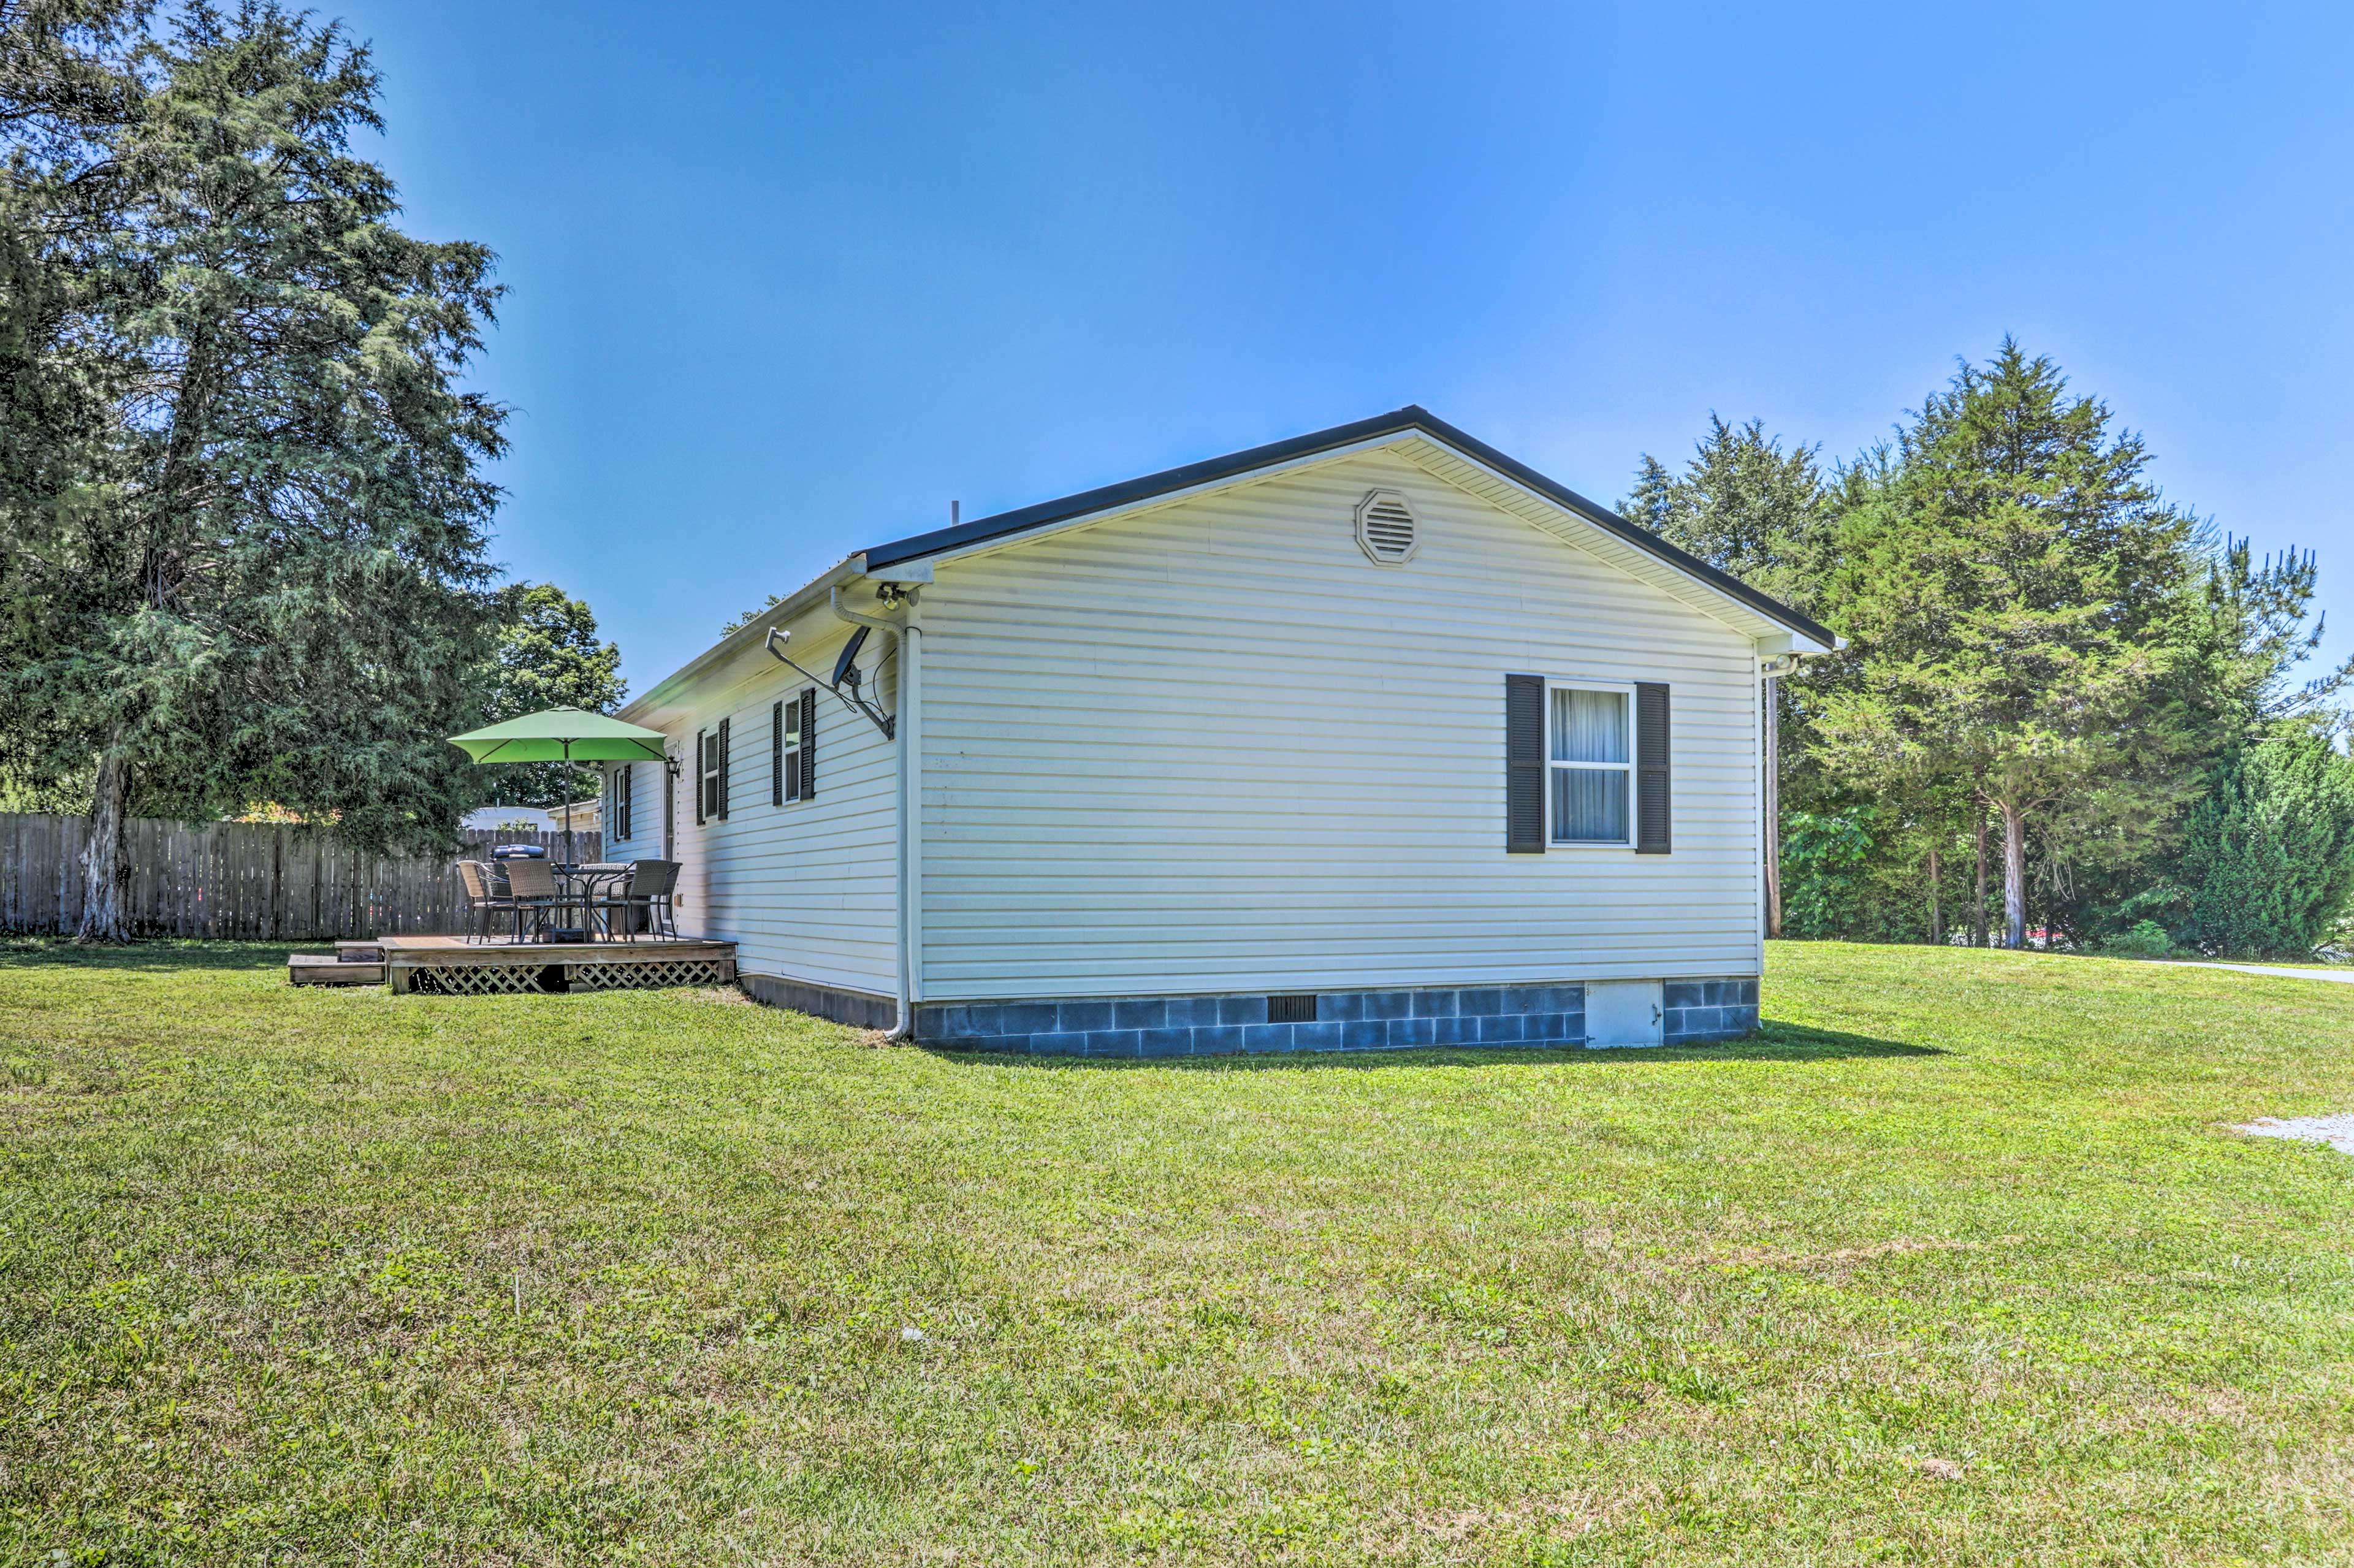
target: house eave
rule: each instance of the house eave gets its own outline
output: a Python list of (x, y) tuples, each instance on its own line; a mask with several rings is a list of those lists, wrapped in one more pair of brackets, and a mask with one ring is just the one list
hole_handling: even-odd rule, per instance
[(768, 627), (792, 620), (825, 600), (832, 589), (869, 577), (914, 577), (923, 567), (1261, 476), (1418, 437), (1436, 442), (1544, 502), (1635, 547), (1794, 637), (1794, 652), (1829, 652), (1845, 644), (1831, 630), (1419, 408), (1412, 405), (1388, 413), (1001, 514), (872, 546), (847, 557), (667, 676), (620, 711), (620, 717), (650, 725), (686, 687), (763, 641)]
[(673, 705), (684, 690), (711, 672), (764, 643), (769, 627), (788, 623), (826, 601), (833, 588), (850, 584), (868, 575), (863, 557), (854, 554), (774, 605), (766, 608), (746, 624), (660, 681), (656, 685), (624, 706), (618, 716), (657, 728), (652, 717)]
[(1554, 506), (1566, 511), (1813, 645), (1806, 652), (1831, 652), (1840, 641), (1829, 629), (1419, 408), (1411, 405), (1386, 414), (955, 525), (869, 546), (858, 556), (871, 570), (913, 562), (948, 560), (1020, 537), (1076, 525), (1295, 466), (1392, 442), (1413, 434), (1437, 442)]

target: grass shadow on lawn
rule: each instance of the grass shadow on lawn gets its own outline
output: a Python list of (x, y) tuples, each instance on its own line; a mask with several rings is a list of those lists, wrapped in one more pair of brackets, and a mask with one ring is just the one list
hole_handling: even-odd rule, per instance
[[(53, 966), (119, 970), (215, 969), (234, 970), (283, 969), (288, 953), (306, 946), (298, 942), (272, 945), (241, 941), (166, 938), (139, 940), (121, 945), (78, 945), (62, 938), (15, 938), (0, 939), (0, 966)], [(332, 948), (332, 941), (308, 943), (313, 949)]]
[(941, 1061), (960, 1066), (1016, 1066), (1049, 1070), (1253, 1072), (1330, 1069), (1368, 1071), (1440, 1065), (1479, 1067), (1539, 1065), (1600, 1067), (1669, 1063), (1794, 1062), (1877, 1057), (1927, 1057), (1946, 1055), (1942, 1049), (1767, 1019), (1755, 1037), (1721, 1044), (1632, 1048), (1491, 1046), (1425, 1049), (1230, 1054), (1212, 1056), (1142, 1058), (1088, 1057), (924, 1047)]

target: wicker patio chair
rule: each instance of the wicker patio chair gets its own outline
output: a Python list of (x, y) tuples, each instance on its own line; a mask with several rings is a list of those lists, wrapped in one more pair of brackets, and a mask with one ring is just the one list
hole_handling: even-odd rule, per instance
[(521, 907), (514, 897), (493, 893), (489, 869), (479, 861), (462, 860), (456, 863), (469, 914), (474, 925), (473, 940), (488, 941), (493, 917), (500, 914), (513, 914), (516, 916), (518, 940), (520, 937)]
[(560, 900), (553, 868), (546, 860), (521, 858), (506, 862), (509, 893), (517, 911), (517, 940), (522, 941), (523, 915), (531, 915), (535, 935), (544, 929), (547, 919)]
[(598, 900), (598, 909), (608, 913), (608, 929), (613, 926), (610, 915), (617, 911), (621, 916), (621, 929), (633, 938), (639, 928), (639, 916), (642, 913), (647, 927), (653, 935), (677, 938), (671, 906), (681, 863), (655, 860), (641, 860), (633, 863), (630, 878), (622, 891)]

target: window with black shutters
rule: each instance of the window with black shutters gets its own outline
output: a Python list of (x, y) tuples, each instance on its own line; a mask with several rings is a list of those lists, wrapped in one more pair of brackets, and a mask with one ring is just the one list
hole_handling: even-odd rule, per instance
[(697, 821), (725, 820), (728, 813), (728, 784), (727, 774), (730, 721), (723, 719), (716, 729), (699, 733), (700, 771), (697, 804)]
[(1611, 683), (1550, 680), (1543, 676), (1512, 674), (1506, 679), (1507, 852), (1541, 854), (1550, 847), (1632, 848), (1638, 853), (1668, 853), (1672, 849), (1669, 686), (1662, 683)]
[(815, 687), (803, 689), (799, 697), (799, 724), (800, 744), (798, 774), (799, 798), (803, 800), (813, 799), (815, 791), (814, 747), (816, 737), (817, 694)]
[(811, 745), (814, 724), (814, 692), (811, 688), (771, 705), (771, 756), (772, 805), (781, 806), (809, 799), (812, 792)]
[(1635, 683), (1636, 733), (1637, 853), (1671, 853), (1670, 720), (1670, 686), (1662, 683)]
[(1529, 674), (1505, 675), (1506, 778), (1507, 853), (1543, 853), (1545, 849), (1546, 736), (1545, 682), (1543, 676)]
[(616, 842), (628, 841), (632, 835), (632, 797), (635, 768), (625, 763), (612, 770), (609, 789), (610, 832)]

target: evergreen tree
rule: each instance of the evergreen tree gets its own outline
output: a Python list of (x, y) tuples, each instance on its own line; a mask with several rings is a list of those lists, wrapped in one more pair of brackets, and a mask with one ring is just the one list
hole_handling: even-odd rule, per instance
[(718, 634), (721, 639), (728, 637), (760, 617), (783, 600), (783, 595), (773, 593), (767, 596), (766, 602), (761, 608), (748, 609), (737, 615), (722, 624)]
[(2211, 792), (2192, 810), (2177, 866), (2185, 916), (2178, 937), (2226, 954), (2297, 957), (2307, 955), (2330, 934), (2354, 890), (2354, 760), (2338, 752), (2318, 725), (2292, 723), (2222, 760)]
[[(2173, 623), (2176, 674), (2167, 702), (2198, 742), (2181, 774), (2200, 791), (2227, 786), (2251, 749), (2276, 735), (2301, 736), (2329, 722), (2329, 702), (2348, 683), (2349, 666), (2306, 673), (2323, 630), (2321, 619), (2309, 613), (2317, 580), (2317, 566), (2311, 553), (2293, 551), (2257, 562), (2245, 541), (2226, 538), (2208, 554), (2203, 584)], [(2160, 841), (2147, 853), (2087, 853), (2087, 842), (2048, 831), (2041, 833), (2037, 885), (2050, 919), (2080, 938), (2110, 941), (2145, 915), (2160, 914), (2177, 927), (2188, 919), (2180, 889), (2200, 878), (2183, 867), (2200, 832), (2195, 814), (2179, 824), (2189, 835), (2179, 847)]]
[[(125, 220), (131, 185), (111, 155), (111, 140), (138, 114), (145, 90), (135, 65), (145, 6), (95, 0), (0, 0), (0, 652), (43, 618), (37, 597), (53, 570), (40, 552), (103, 500), (111, 465), (115, 397), (122, 392), (120, 366), (88, 324), (97, 301), (92, 254)], [(16, 810), (75, 810), (90, 803), (90, 749), (65, 716), (19, 701), (0, 713), (0, 789)], [(10, 667), (0, 663), (0, 696)]]
[(1841, 518), (1835, 537), (1840, 564), (1827, 589), (1840, 630), (1852, 640), (1816, 716), (1823, 767), (1860, 789), (1968, 789), (2000, 818), (2006, 945), (2024, 943), (2030, 824), (2110, 853), (2143, 852), (2196, 785), (2184, 772), (2203, 737), (2184, 696), (2194, 652), (2181, 632), (2200, 560), (2196, 523), (2163, 502), (2142, 475), (2148, 458), (2137, 437), (2111, 430), (2109, 409), (2094, 398), (2070, 396), (2057, 366), (2006, 340), (1986, 366), (1965, 366), (1901, 433), (1892, 462)]
[[(1757, 418), (1734, 427), (1711, 412), (1709, 429), (1679, 474), (1648, 453), (1640, 455), (1634, 491), (1619, 503), (1618, 512), (1691, 555), (1797, 608), (1807, 609), (1818, 599), (1828, 527), (1834, 514), (1813, 447), (1800, 447), (1786, 453)], [(1766, 824), (1766, 919), (1769, 935), (1781, 935), (1783, 921), (1780, 789), (1786, 753), (1781, 738), (1795, 708), (1780, 676), (1767, 682), (1768, 809)]]
[(95, 767), (84, 937), (120, 938), (129, 814), (211, 816), (271, 799), (372, 847), (446, 839), (468, 787), (445, 736), (481, 716), (471, 676), (488, 658), (493, 620), (483, 548), (496, 493), (478, 466), (501, 450), (501, 409), (455, 385), (495, 303), (488, 251), (469, 243), (429, 244), (399, 232), (391, 182), (348, 146), (353, 131), (377, 127), (376, 71), (336, 28), (254, 0), (227, 10), (201, 1), (175, 8), (169, 34), (135, 52), (136, 110), (97, 133), (118, 193), (108, 226), (78, 235), (69, 338), (102, 364), (109, 424), (76, 482), (7, 511), (0, 602), (0, 664), (11, 735), (6, 760), (20, 776)]
[(1648, 453), (1641, 455), (1633, 491), (1617, 510), (1683, 550), (1797, 609), (1808, 609), (1818, 598), (1831, 512), (1831, 493), (1817, 463), (1817, 448), (1798, 447), (1786, 452), (1758, 419), (1730, 426), (1712, 411), (1709, 429), (1679, 474)]
[[(485, 683), (489, 691), (487, 718), (491, 723), (560, 705), (609, 714), (620, 705), (628, 688), (619, 674), (620, 656), (616, 645), (599, 640), (596, 618), (587, 603), (570, 598), (554, 584), (515, 583), (503, 588), (498, 594), (500, 628), (496, 655)], [(591, 767), (549, 763), (492, 768), (502, 803), (551, 808), (594, 794), (598, 771)]]

